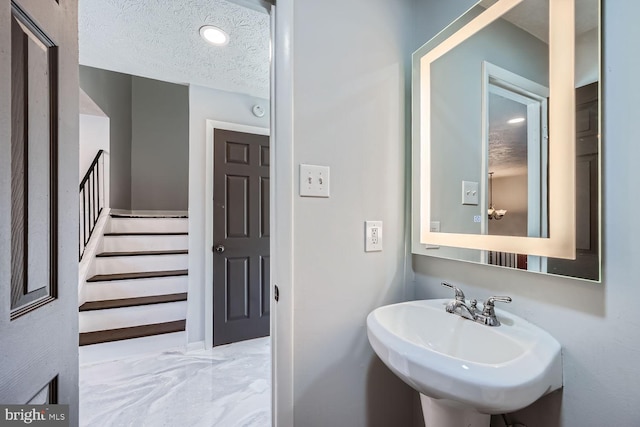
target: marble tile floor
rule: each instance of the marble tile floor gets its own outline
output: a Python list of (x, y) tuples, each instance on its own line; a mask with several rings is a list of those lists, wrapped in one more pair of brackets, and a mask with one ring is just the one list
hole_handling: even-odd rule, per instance
[(266, 337), (198, 351), (171, 351), (82, 366), (80, 368), (80, 426), (95, 427), (145, 426), (160, 427), (267, 427), (271, 426), (271, 369), (270, 338)]

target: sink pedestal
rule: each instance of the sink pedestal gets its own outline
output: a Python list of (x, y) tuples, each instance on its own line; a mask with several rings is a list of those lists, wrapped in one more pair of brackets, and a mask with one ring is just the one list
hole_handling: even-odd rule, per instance
[(486, 414), (481, 414), (474, 409), (452, 401), (431, 398), (423, 394), (420, 394), (423, 414), (425, 423), (425, 427), (489, 427), (491, 415)]

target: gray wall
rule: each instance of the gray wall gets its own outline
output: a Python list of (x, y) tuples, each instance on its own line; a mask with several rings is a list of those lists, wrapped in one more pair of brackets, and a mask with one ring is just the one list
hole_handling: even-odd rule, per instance
[[(640, 95), (640, 87), (634, 83), (640, 73), (640, 56), (628, 54), (627, 41), (640, 39), (640, 28), (636, 22), (640, 12), (640, 3), (634, 0), (603, 2), (604, 29), (603, 98), (603, 284), (570, 279), (419, 256), (412, 257), (413, 271), (407, 278), (415, 282), (416, 298), (450, 297), (450, 294), (438, 284), (444, 279), (461, 286), (469, 296), (483, 298), (493, 294), (508, 294), (515, 299), (508, 309), (549, 331), (563, 345), (564, 389), (544, 398), (530, 407), (513, 415), (512, 420), (531, 426), (557, 427), (620, 425), (625, 426), (638, 426), (638, 396), (640, 392), (640, 370), (637, 366), (640, 349), (640, 317), (631, 306), (640, 298), (640, 267), (639, 224), (636, 217), (640, 202), (628, 196), (640, 180), (640, 170), (637, 166), (640, 148), (629, 136), (637, 133), (635, 117), (640, 116), (640, 106), (636, 101)], [(471, 4), (472, 0), (460, 0), (445, 2), (430, 0), (417, 3), (424, 13), (417, 17), (415, 29), (423, 38), (435, 33)], [(502, 426), (500, 420), (496, 418), (493, 425)]]
[(142, 210), (188, 210), (189, 148), (189, 90), (186, 86), (133, 76), (132, 81), (132, 131), (131, 154), (131, 209)]
[(80, 86), (110, 119), (111, 146), (110, 151), (111, 174), (110, 181), (111, 208), (150, 210), (188, 210), (188, 160), (189, 114), (188, 87), (80, 65)]
[(580, 87), (594, 82), (598, 80), (599, 67), (598, 60), (598, 30), (595, 28), (576, 37), (576, 87)]
[(112, 208), (131, 209), (131, 149), (132, 127), (132, 85), (131, 76), (123, 74), (85, 66), (80, 66), (80, 86), (89, 96), (105, 113), (110, 119), (110, 133), (111, 137), (110, 152), (111, 173), (110, 180), (110, 203)]
[[(410, 27), (410, 2), (381, 0), (296, 0), (293, 9), (293, 139), (293, 168), (296, 183), (300, 163), (326, 165), (331, 168), (331, 197), (327, 199), (300, 198), (295, 184), (293, 198), (293, 259), (279, 262), (291, 263), (293, 300), (293, 425), (306, 427), (347, 426), (412, 426), (415, 393), (391, 373), (374, 354), (367, 340), (365, 321), (367, 314), (376, 307), (406, 299), (408, 295), (404, 278), (405, 179), (406, 89), (405, 73), (408, 63), (407, 31)], [(364, 253), (364, 220), (383, 220), (384, 251)], [(277, 129), (278, 135), (286, 134), (289, 129)]]

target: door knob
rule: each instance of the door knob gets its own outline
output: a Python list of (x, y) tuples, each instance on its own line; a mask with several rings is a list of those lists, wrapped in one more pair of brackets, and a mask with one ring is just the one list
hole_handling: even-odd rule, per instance
[(226, 250), (225, 249), (224, 245), (218, 245), (214, 247), (214, 251), (219, 252), (217, 253), (222, 253)]

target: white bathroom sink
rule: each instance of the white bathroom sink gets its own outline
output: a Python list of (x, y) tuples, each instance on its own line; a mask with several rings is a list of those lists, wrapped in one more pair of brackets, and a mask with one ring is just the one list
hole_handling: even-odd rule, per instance
[(448, 401), (452, 404), (461, 404), (483, 414), (496, 414), (512, 412), (529, 405), (545, 394), (562, 387), (561, 346), (550, 334), (521, 318), (499, 309), (494, 310), (502, 325), (494, 327), (482, 325), (445, 311), (448, 299), (414, 301), (380, 307), (369, 314), (367, 321), (368, 336), (373, 349), (385, 364), (405, 382), (424, 395), (437, 401)]

